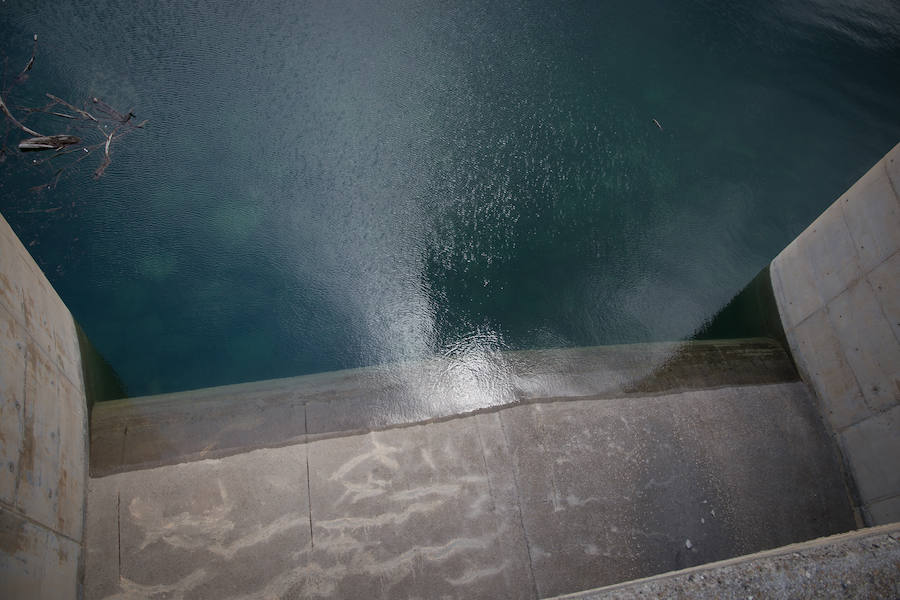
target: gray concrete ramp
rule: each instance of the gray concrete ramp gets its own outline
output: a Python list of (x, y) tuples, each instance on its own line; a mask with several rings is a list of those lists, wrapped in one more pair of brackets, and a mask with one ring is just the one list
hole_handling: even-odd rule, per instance
[(855, 526), (841, 473), (806, 386), (797, 382), (644, 396), (540, 402), (447, 421), (398, 428), (125, 473), (90, 480), (87, 534), (86, 598), (539, 598), (592, 588), (848, 530)]

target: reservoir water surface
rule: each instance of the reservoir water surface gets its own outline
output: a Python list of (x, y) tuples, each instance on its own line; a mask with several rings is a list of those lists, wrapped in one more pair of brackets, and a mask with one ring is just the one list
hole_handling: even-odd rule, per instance
[[(0, 49), (7, 60), (1, 90), (13, 109), (46, 104), (45, 91), (78, 103), (95, 96), (150, 123), (113, 146), (110, 167), (98, 181), (91, 178), (92, 167), (69, 169), (54, 188), (30, 191), (55, 175), (14, 151), (21, 133), (5, 121), (0, 176), (0, 210), (43, 269), (93, 343), (119, 374), (131, 396), (439, 357), (476, 373), (505, 351), (689, 339), (829, 204), (900, 139), (900, 5), (889, 0), (548, 2), (544, 1), (202, 2), (6, 2), (0, 5)], [(34, 33), (40, 34), (36, 62), (27, 82), (11, 84), (30, 56)]]

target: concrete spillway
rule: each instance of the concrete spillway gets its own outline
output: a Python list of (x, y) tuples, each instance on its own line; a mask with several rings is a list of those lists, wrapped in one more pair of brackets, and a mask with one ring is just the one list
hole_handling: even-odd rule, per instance
[[(0, 220), (0, 472), (0, 597), (111, 598), (433, 597), (538, 598), (593, 588), (700, 565), (900, 518), (900, 308), (900, 146), (896, 147), (776, 258), (771, 267), (772, 285), (790, 354), (772, 340), (713, 341), (515, 353), (499, 356), (501, 377), (463, 377), (443, 360), (196, 391), (96, 405), (88, 435), (85, 357), (72, 317), (4, 220)], [(896, 527), (851, 536), (584, 594), (585, 599), (661, 593), (699, 597), (734, 597), (776, 590), (752, 573), (792, 573), (777, 590), (840, 590), (852, 596), (891, 597), (898, 576)]]

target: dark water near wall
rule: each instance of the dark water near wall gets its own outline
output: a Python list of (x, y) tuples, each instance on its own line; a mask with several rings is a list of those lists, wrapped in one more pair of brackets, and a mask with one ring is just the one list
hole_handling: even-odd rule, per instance
[[(73, 100), (97, 96), (151, 121), (147, 129), (113, 147), (113, 163), (96, 183), (86, 168), (39, 195), (26, 191), (52, 174), (26, 170), (15, 152), (0, 165), (0, 210), (35, 256), (92, 341), (135, 395), (316, 372), (441, 355), (476, 368), (501, 350), (681, 339), (693, 335), (785, 245), (900, 138), (900, 5), (892, 1), (721, 2), (339, 2), (6, 2), (0, 5), (0, 42), (14, 72), (27, 61), (33, 32), (42, 39), (32, 79), (10, 93), (15, 104), (38, 104), (45, 90)], [(6, 145), (13, 146), (20, 134), (8, 131)]]

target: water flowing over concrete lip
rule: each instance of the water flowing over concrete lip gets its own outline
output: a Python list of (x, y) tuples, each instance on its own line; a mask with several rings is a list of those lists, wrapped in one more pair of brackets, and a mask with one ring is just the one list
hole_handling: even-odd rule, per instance
[(228, 455), (263, 447), (276, 447), (318, 439), (445, 419), (526, 403), (592, 398), (597, 400), (741, 385), (755, 385), (795, 381), (799, 378), (785, 350), (771, 339), (678, 342), (497, 353), (491, 360), (439, 359), (326, 373), (100, 403), (93, 408), (91, 428), (91, 470), (93, 476)]

